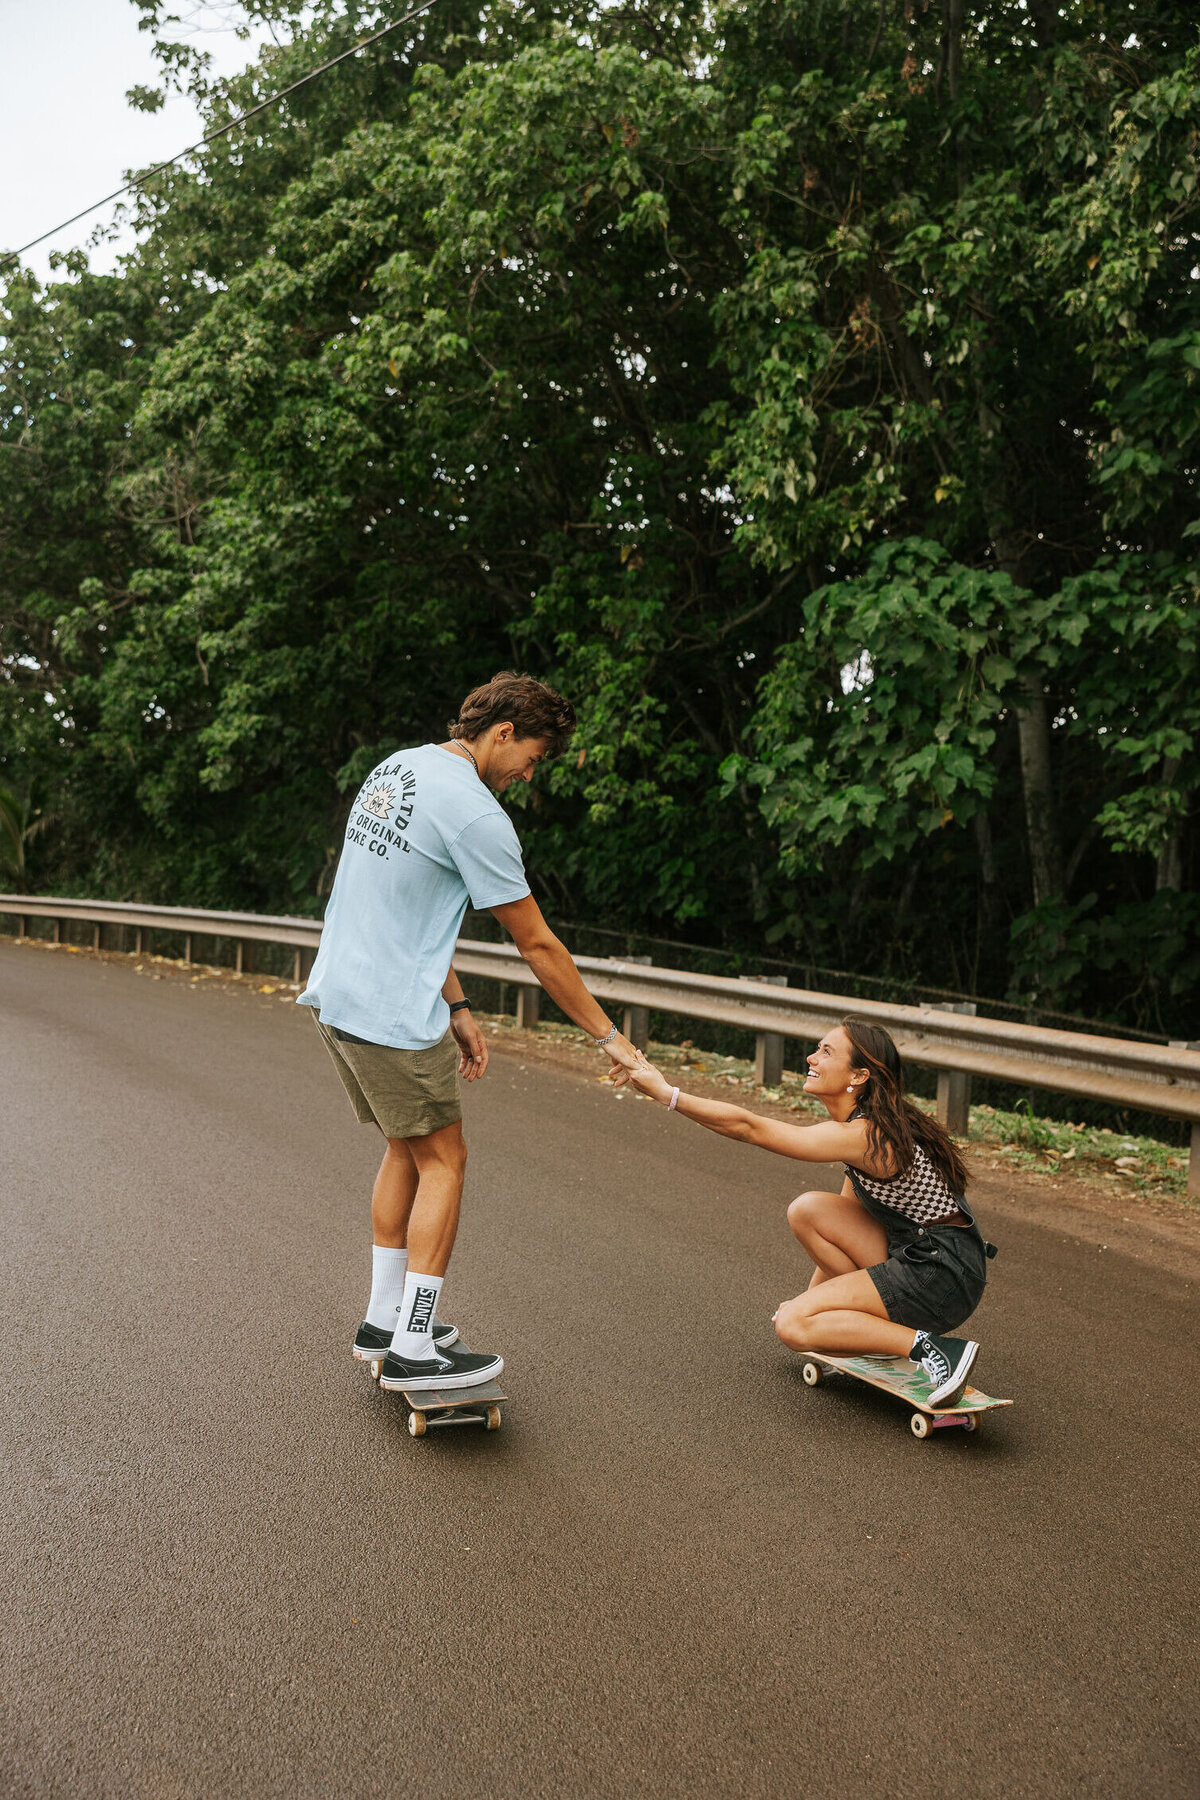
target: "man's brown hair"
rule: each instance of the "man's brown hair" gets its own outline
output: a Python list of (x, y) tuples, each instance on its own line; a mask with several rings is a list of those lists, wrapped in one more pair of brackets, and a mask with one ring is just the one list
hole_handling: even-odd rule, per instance
[(548, 756), (558, 755), (565, 749), (576, 727), (576, 715), (572, 705), (550, 686), (528, 675), (510, 671), (500, 671), (487, 682), (473, 690), (462, 703), (458, 718), (449, 725), (450, 738), (472, 743), (493, 725), (503, 722), (512, 723), (515, 739), (546, 739)]

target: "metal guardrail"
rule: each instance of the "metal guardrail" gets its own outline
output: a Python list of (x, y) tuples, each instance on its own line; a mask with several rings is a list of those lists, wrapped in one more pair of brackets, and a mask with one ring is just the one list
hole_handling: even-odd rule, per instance
[[(960, 1134), (965, 1133), (969, 1079), (976, 1076), (1082, 1096), (1191, 1122), (1188, 1194), (1200, 1196), (1200, 1043), (1159, 1045), (978, 1017), (938, 1007), (874, 1002), (781, 987), (771, 982), (658, 968), (640, 961), (579, 957), (576, 964), (596, 998), (625, 1007), (643, 1034), (649, 1010), (733, 1026), (756, 1034), (759, 1071), (779, 1063), (770, 1046), (784, 1038), (813, 1039), (841, 1017), (863, 1018), (887, 1027), (907, 1061), (939, 1071), (939, 1111)], [(18, 918), (23, 936), (30, 917), (91, 923), (97, 948), (100, 928), (105, 922), (133, 927), (139, 938), (149, 929), (184, 934), (186, 962), (196, 937), (232, 939), (238, 947), (237, 968), (246, 941), (264, 941), (296, 947), (294, 979), (301, 980), (307, 958), (320, 945), (321, 923), (303, 918), (0, 894), (0, 914)], [(458, 972), (517, 985), (519, 1024), (536, 1025), (539, 990), (515, 946), (460, 940), (454, 962)]]
[(302, 979), (304, 950), (315, 953), (321, 937), (321, 922), (296, 917), (212, 911), (126, 903), (0, 894), (0, 916), (15, 916), (20, 922), (20, 936), (25, 936), (28, 917), (50, 918), (58, 927), (68, 921), (92, 924), (94, 947), (99, 948), (99, 928), (106, 923), (134, 928), (138, 954), (142, 951), (143, 933), (148, 930), (169, 931), (185, 936), (185, 963), (192, 963), (192, 940), (196, 937), (232, 939), (238, 947), (236, 966), (241, 973), (243, 960), (241, 945), (250, 940), (295, 946), (294, 980)]

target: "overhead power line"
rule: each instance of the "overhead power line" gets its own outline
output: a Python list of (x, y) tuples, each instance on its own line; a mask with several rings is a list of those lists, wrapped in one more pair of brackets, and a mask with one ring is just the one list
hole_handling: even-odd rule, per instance
[(436, 0), (424, 0), (423, 4), (303, 76), (278, 93), (259, 103), (206, 135), (202, 139), (151, 169), (137, 176), (116, 191), (95, 202), (18, 249), (0, 254), (0, 261), (15, 260), (57, 233), (126, 194), (280, 101), (323, 73), (374, 44), (387, 35), (428, 11), (436, 4)]

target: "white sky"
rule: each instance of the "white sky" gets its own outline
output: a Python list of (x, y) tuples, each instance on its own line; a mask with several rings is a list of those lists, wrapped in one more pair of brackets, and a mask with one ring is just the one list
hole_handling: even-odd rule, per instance
[[(124, 99), (127, 88), (158, 85), (148, 34), (137, 31), (138, 13), (129, 0), (0, 0), (0, 250), (17, 248), (122, 184), (128, 170), (163, 161), (203, 136), (204, 126), (190, 101), (173, 95), (156, 115), (135, 111)], [(235, 5), (184, 0), (172, 9), (180, 16), (192, 15), (189, 28), (172, 33), (212, 52), (215, 73), (232, 74), (252, 60), (266, 33), (244, 42), (221, 24), (239, 14)], [(30, 251), (23, 262), (45, 281), (52, 251), (86, 246), (97, 225), (111, 222), (117, 205), (112, 203)], [(132, 247), (133, 234), (125, 229), (118, 237), (89, 250), (92, 267), (111, 272), (118, 255)]]

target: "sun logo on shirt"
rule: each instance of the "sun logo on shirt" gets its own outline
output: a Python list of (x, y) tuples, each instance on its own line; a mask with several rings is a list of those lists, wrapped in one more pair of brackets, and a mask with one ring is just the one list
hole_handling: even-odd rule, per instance
[(395, 803), (395, 790), (389, 785), (381, 783), (372, 789), (362, 801), (363, 810), (369, 814), (380, 819), (387, 819)]

